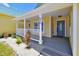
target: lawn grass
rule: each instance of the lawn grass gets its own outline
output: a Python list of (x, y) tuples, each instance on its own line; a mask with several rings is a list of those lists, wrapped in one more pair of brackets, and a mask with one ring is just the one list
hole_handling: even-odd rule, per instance
[(10, 47), (6, 44), (2, 42), (0, 42), (0, 56), (15, 56), (15, 53), (11, 47)]

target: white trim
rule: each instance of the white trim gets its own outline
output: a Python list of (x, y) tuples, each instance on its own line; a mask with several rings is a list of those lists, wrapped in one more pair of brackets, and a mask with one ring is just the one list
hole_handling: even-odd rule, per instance
[[(66, 35), (66, 19), (58, 20), (58, 16), (57, 16), (56, 24), (57, 24), (57, 21), (61, 21), (64, 20), (65, 21), (65, 38), (67, 35)], [(57, 30), (57, 26), (56, 26), (56, 30)], [(57, 33), (57, 32), (56, 33)], [(57, 35), (57, 34), (56, 35)]]
[(72, 35), (73, 39), (73, 46), (72, 44), (73, 54), (75, 56), (77, 56), (77, 4), (75, 4), (77, 3), (73, 4), (73, 26), (72, 24), (73, 28), (73, 37)]

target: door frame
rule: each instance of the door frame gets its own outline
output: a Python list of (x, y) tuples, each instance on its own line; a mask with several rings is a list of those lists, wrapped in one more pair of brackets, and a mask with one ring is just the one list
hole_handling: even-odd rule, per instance
[(56, 25), (56, 36), (57, 34), (57, 21), (63, 21), (64, 20), (65, 22), (65, 38), (66, 36), (66, 19), (64, 19), (59, 20), (57, 16)]

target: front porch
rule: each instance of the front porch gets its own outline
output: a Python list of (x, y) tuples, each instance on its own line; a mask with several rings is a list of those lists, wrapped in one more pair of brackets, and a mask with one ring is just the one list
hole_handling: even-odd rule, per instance
[[(17, 31), (20, 36), (20, 32), (24, 33), (23, 34), (23, 38), (24, 37), (27, 31), (28, 30), (32, 29), (31, 32), (32, 30), (32, 35), (31, 39), (32, 37), (31, 46), (32, 47), (38, 51), (43, 55), (59, 56), (70, 56), (74, 55), (74, 51), (77, 51), (75, 50), (77, 49), (73, 48), (73, 44), (75, 48), (74, 41), (75, 43), (75, 34), (74, 36), (73, 31), (75, 32), (73, 25), (74, 25), (73, 18), (76, 18), (74, 17), (73, 17), (72, 13), (75, 12), (72, 8), (73, 6), (71, 4), (64, 6), (64, 4), (62, 5), (65, 7), (61, 8), (60, 8), (56, 10), (52, 10), (52, 8), (51, 9), (50, 7), (51, 11), (43, 13), (44, 11), (43, 9), (42, 12), (38, 13), (36, 10), (35, 12), (28, 14), (30, 15), (24, 15), (26, 16), (19, 18), (15, 18), (19, 20), (15, 20), (18, 21), (23, 20), (23, 26), (22, 30), (23, 31), (19, 31), (19, 29), (17, 25), (18, 25), (16, 22), (16, 33)], [(65, 36), (63, 37), (68, 37), (71, 39), (63, 38), (55, 37), (51, 37), (58, 34), (59, 31), (59, 35), (61, 36), (63, 35), (63, 34), (61, 35), (60, 34), (60, 32), (61, 34), (63, 29), (64, 35)], [(63, 19), (64, 21), (64, 26), (62, 26), (63, 24), (60, 24), (60, 26), (57, 25), (58, 21), (62, 21)], [(49, 4), (49, 5), (47, 4), (48, 6), (53, 7)], [(38, 29), (37, 32), (35, 32), (36, 30), (34, 29)], [(57, 32), (57, 28), (58, 26), (58, 30)], [(33, 16), (34, 14), (36, 15), (34, 16)], [(72, 50), (71, 48), (72, 45)], [(61, 4), (60, 6), (62, 6)], [(36, 12), (36, 14), (34, 13)], [(49, 37), (51, 38), (48, 38)]]

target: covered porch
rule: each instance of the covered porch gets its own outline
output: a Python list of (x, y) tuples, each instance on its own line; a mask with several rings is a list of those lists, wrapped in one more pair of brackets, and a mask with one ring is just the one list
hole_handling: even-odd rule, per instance
[[(73, 38), (72, 36), (70, 33), (71, 37), (70, 35), (68, 40), (67, 38), (66, 38), (52, 37), (55, 36), (51, 33), (54, 31), (51, 31), (51, 23), (52, 25), (51, 21), (48, 23), (46, 24), (48, 24), (47, 27), (49, 29), (48, 32), (46, 31), (47, 29), (43, 27), (47, 25), (43, 24), (42, 26), (42, 22), (45, 20), (43, 18), (47, 16), (48, 16), (49, 19), (46, 18), (46, 22), (47, 20), (51, 20), (51, 15), (52, 16), (57, 16), (55, 17), (62, 15), (67, 16), (70, 11), (68, 9), (64, 10), (66, 8), (68, 8), (72, 6), (72, 4), (56, 4), (58, 5), (52, 4), (48, 4), (44, 5), (42, 7), (38, 8), (35, 10), (21, 17), (17, 18), (16, 18), (17, 23), (18, 22), (18, 21), (23, 19), (24, 20), (23, 23), (23, 28), (20, 28), (19, 30), (18, 25), (16, 22), (16, 34), (19, 35), (23, 36), (24, 37), (26, 33), (27, 30), (30, 30), (32, 34), (31, 40), (32, 38), (31, 45), (32, 47), (37, 50), (41, 53), (42, 52), (40, 51), (45, 52), (47, 53), (43, 53), (41, 54), (48, 55), (53, 55), (51, 56), (56, 55), (56, 56), (59, 55), (57, 56), (62, 55), (60, 56), (64, 55), (68, 56), (66, 55), (70, 56), (68, 55), (74, 55), (74, 51), (75, 51), (73, 47), (73, 46), (74, 43), (72, 41), (70, 42), (69, 38), (70, 39), (75, 38), (75, 35)], [(26, 23), (27, 25), (26, 20), (33, 20), (31, 19), (35, 19), (39, 20), (38, 23), (39, 21), (38, 29), (28, 27), (27, 29), (26, 27)], [(44, 30), (45, 31), (42, 31), (42, 27)], [(60, 6), (62, 8), (57, 8)], [(72, 26), (74, 23), (70, 26), (74, 27)], [(56, 35), (56, 31), (54, 34)], [(67, 11), (67, 12), (64, 11), (68, 10)], [(45, 8), (48, 7), (50, 8)], [(65, 36), (67, 35), (66, 33)], [(73, 12), (75, 12), (74, 10)], [(71, 30), (70, 32), (72, 32)], [(72, 43), (73, 43), (72, 45), (71, 43)]]

